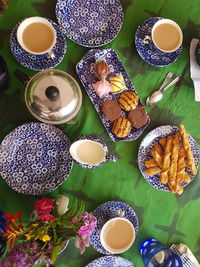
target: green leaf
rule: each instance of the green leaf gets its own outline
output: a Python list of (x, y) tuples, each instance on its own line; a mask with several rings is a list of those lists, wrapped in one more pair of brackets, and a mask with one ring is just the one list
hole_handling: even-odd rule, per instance
[(51, 259), (53, 264), (54, 264), (58, 256), (59, 252), (61, 248), (61, 247), (60, 243), (59, 245), (54, 246), (52, 250), (52, 254)]
[(83, 201), (80, 201), (79, 203), (79, 207), (76, 212), (74, 216), (74, 217), (78, 217), (76, 218), (80, 217), (80, 215), (84, 212), (85, 208), (85, 205)]

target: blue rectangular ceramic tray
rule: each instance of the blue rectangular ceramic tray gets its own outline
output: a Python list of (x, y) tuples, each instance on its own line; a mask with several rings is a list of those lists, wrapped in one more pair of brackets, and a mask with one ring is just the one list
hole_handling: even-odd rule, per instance
[[(105, 60), (110, 67), (111, 71), (107, 78), (115, 76), (121, 73), (123, 76), (126, 84), (127, 90), (136, 92), (127, 73), (118, 57), (117, 53), (112, 49), (93, 49), (88, 51), (81, 61), (77, 64), (76, 69), (78, 75), (84, 87), (100, 118), (103, 124), (109, 135), (114, 142), (121, 141), (132, 141), (137, 139), (143, 132), (150, 122), (150, 118), (148, 121), (142, 128), (137, 129), (133, 127), (130, 133), (127, 137), (123, 138), (119, 138), (112, 133), (112, 128), (113, 122), (106, 119), (101, 110), (103, 104), (106, 100), (110, 100), (112, 99), (118, 101), (121, 94), (125, 92), (120, 93), (116, 94), (110, 93), (104, 97), (101, 98), (98, 96), (93, 88), (92, 84), (96, 83), (98, 80), (96, 76), (93, 71), (93, 67), (97, 60), (101, 58)], [(128, 113), (122, 110), (121, 116), (127, 118)], [(139, 104), (142, 105), (140, 98), (139, 100)]]

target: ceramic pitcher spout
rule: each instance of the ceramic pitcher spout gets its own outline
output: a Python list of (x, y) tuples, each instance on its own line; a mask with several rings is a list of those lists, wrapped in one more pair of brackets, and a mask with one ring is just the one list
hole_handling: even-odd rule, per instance
[(106, 161), (116, 162), (117, 161), (117, 157), (113, 155), (110, 154), (106, 154), (106, 158), (105, 156)]

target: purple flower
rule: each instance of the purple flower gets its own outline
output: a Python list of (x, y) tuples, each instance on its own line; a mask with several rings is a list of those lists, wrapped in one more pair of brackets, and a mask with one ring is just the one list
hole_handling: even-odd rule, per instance
[(89, 240), (92, 233), (93, 232), (97, 222), (96, 218), (90, 214), (85, 212), (81, 215), (82, 217), (82, 225), (77, 232), (77, 236), (76, 245), (80, 250), (81, 254), (85, 251), (85, 247), (88, 247), (89, 245)]
[[(41, 256), (41, 248), (38, 244), (37, 242), (32, 242), (28, 241), (16, 245), (11, 251), (7, 253), (5, 258), (0, 262), (0, 267), (30, 267), (42, 261)], [(46, 264), (51, 263), (50, 258), (50, 257), (52, 250), (53, 245), (49, 242), (48, 246), (45, 252), (45, 258), (44, 260), (48, 263)]]

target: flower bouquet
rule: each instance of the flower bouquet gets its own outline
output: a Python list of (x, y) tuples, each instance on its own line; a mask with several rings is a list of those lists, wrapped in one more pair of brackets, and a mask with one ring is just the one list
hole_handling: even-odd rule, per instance
[[(32, 222), (27, 225), (23, 225), (21, 220), (22, 212), (17, 212), (13, 215), (9, 212), (2, 214), (6, 220), (6, 226), (4, 235), (9, 243), (10, 252), (7, 253), (5, 258), (0, 263), (0, 267), (27, 267), (32, 266), (42, 261), (46, 262), (46, 266), (55, 262), (58, 255), (64, 244), (72, 237), (76, 237), (76, 246), (80, 249), (81, 255), (84, 251), (85, 247), (89, 246), (89, 239), (96, 225), (96, 218), (88, 213), (84, 211), (84, 204), (76, 200), (72, 207), (68, 208), (69, 199), (63, 195), (54, 200), (46, 198), (36, 201), (34, 205), (34, 217)], [(14, 243), (18, 240), (17, 244)]]

